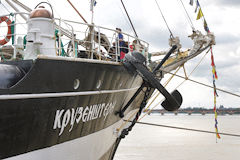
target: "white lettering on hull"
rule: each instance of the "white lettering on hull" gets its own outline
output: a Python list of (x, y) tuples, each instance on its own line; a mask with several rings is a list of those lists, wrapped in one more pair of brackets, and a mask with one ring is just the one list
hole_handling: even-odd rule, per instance
[(54, 123), (53, 127), (54, 131), (56, 129), (60, 129), (59, 136), (64, 132), (65, 126), (66, 128), (69, 124), (70, 125), (70, 129), (67, 131), (71, 132), (73, 128), (74, 125), (80, 123), (80, 121), (85, 122), (83, 123), (90, 121), (103, 117), (104, 117), (104, 121), (106, 119), (108, 115), (112, 113), (116, 104), (116, 103), (111, 102), (111, 103), (104, 104), (106, 103), (98, 104), (96, 104), (88, 106), (82, 107), (73, 108), (65, 110), (65, 109), (58, 110), (56, 111)]

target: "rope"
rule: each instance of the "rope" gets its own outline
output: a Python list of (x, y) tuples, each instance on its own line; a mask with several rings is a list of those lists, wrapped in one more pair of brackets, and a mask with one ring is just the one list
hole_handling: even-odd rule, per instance
[[(176, 129), (183, 130), (198, 132), (205, 133), (216, 134), (215, 132), (211, 131), (196, 129), (182, 127), (172, 126), (167, 125), (155, 124), (151, 123), (141, 122), (140, 123), (139, 121), (135, 123), (146, 125), (161, 127)], [(229, 133), (220, 132), (219, 134), (227, 136), (238, 137), (240, 137), (240, 136), (239, 134), (235, 134)]]
[[(131, 122), (130, 119), (133, 118), (134, 115), (136, 115), (135, 118), (134, 122), (135, 120), (137, 122), (139, 117), (141, 113), (143, 108), (144, 108), (146, 104), (144, 104), (148, 97), (148, 95), (150, 91), (148, 91), (152, 88), (147, 87), (147, 89), (144, 94), (144, 99), (141, 104), (140, 109), (136, 111), (126, 120), (124, 120), (124, 124), (123, 122), (119, 128), (117, 128), (117, 131), (119, 131), (125, 126), (127, 126), (125, 125), (129, 122)], [(132, 126), (133, 126), (133, 124), (129, 125)]]
[(1, 4), (2, 4), (4, 8), (5, 8), (7, 12), (11, 13), (6, 6), (2, 3), (0, 3)]
[[(56, 10), (54, 6), (50, 6), (52, 7), (53, 10), (52, 13), (53, 11), (58, 14), (56, 15), (59, 17), (61, 17), (57, 10)], [(65, 21), (62, 21), (66, 26), (70, 31), (71, 29)], [(47, 2), (51, 5), (51, 4), (50, 0), (47, 0)]]
[[(184, 75), (187, 76), (183, 79), (186, 79), (178, 85), (175, 89), (179, 88), (183, 83), (187, 81), (192, 74), (197, 68), (201, 63), (208, 53), (210, 51), (208, 50), (201, 59), (191, 72), (188, 76)], [(176, 74), (175, 73), (175, 75), (176, 75)]]
[(7, 61), (6, 60), (4, 56), (2, 51), (1, 53), (1, 59), (2, 57), (3, 61)]
[(181, 3), (184, 9), (190, 23), (192, 30), (196, 30), (194, 28), (194, 26), (190, 17), (186, 9), (184, 4), (183, 4), (182, 0), (180, 0)]
[(134, 32), (136, 37), (138, 38), (138, 36), (134, 26), (127, 11), (125, 6), (122, 0), (120, 0), (125, 11), (130, 23), (132, 28)]
[(132, 114), (127, 120), (124, 120), (124, 124), (123, 122), (119, 128), (117, 128), (117, 131), (119, 131), (125, 126), (126, 126), (127, 123), (132, 121), (129, 120), (132, 119), (134, 115), (136, 115), (138, 112), (138, 110)]
[(10, 29), (11, 27), (12, 39), (12, 45), (14, 45), (15, 33), (14, 34), (15, 28), (14, 30), (15, 26), (15, 21), (12, 21), (11, 25)]
[[(223, 89), (217, 88), (216, 89), (216, 90), (229, 94), (233, 96), (240, 97), (240, 95), (235, 93), (233, 93), (229, 91)], [(207, 84), (205, 84), (201, 82), (196, 81), (188, 78), (187, 80), (198, 84), (206, 87), (214, 89), (213, 88), (213, 87)], [(175, 74), (175, 76), (180, 77), (178, 78), (187, 79), (185, 77)], [(165, 72), (173, 75), (173, 73), (167, 71), (161, 70)]]
[[(156, 124), (147, 123), (143, 122), (139, 122), (139, 121), (152, 111), (155, 107), (159, 105), (159, 103), (152, 108), (140, 118), (135, 123), (143, 124), (147, 125), (163, 127), (176, 129), (192, 131), (205, 133), (216, 134), (216, 132), (209, 131), (196, 129), (188, 128), (181, 127), (171, 126)], [(176, 72), (174, 73), (169, 72), (162, 69), (160, 69), (160, 70), (165, 72), (171, 74), (172, 76), (166, 83), (166, 86), (169, 83), (173, 76), (177, 76), (178, 77), (184, 79), (184, 81), (179, 85), (176, 88), (180, 87), (186, 80), (188, 80), (201, 85), (211, 88), (213, 88), (212, 86), (193, 80), (189, 79), (189, 78), (192, 74), (197, 68), (203, 60), (209, 51), (210, 50), (208, 50), (195, 67), (189, 75), (188, 77), (184, 77), (176, 74)], [(123, 127), (124, 126), (129, 122), (134, 122), (129, 120), (138, 112), (137, 110), (136, 112), (131, 115), (128, 119), (128, 120), (124, 120), (125, 122), (116, 130), (120, 131)], [(216, 90), (221, 91), (225, 93), (230, 94), (235, 96), (240, 97), (240, 95), (235, 94), (228, 91), (226, 91), (222, 89), (216, 88)], [(222, 135), (238, 137), (240, 137), (240, 135), (228, 133), (225, 133), (221, 132), (218, 134)], [(179, 70), (180, 66), (178, 69)]]
[[(2, 5), (5, 9), (8, 13), (9, 11), (9, 14), (13, 16), (12, 11), (11, 13), (8, 9), (3, 3), (0, 3), (1, 4), (3, 4)], [(16, 20), (15, 24), (16, 26), (16, 22), (20, 24), (23, 28), (27, 30), (27, 28), (21, 23), (16, 19), (14, 20)], [(14, 34), (15, 34), (15, 33), (14, 32)]]
[(151, 96), (150, 98), (151, 98), (157, 94), (158, 94), (157, 90), (155, 90)]
[(121, 11), (123, 17), (125, 21), (130, 28), (132, 28), (130, 23), (125, 16), (123, 11), (124, 10), (120, 7), (121, 6), (115, 3), (118, 8), (119, 6), (119, 8)]
[[(134, 112), (128, 119), (129, 120), (124, 120), (126, 121), (122, 124), (121, 125), (117, 130), (118, 131), (119, 131), (128, 123), (126, 122), (130, 122), (130, 119), (133, 118), (134, 115), (137, 114), (138, 111)], [(168, 86), (168, 84), (172, 79), (175, 75), (173, 75), (165, 82), (164, 86), (165, 88), (167, 84)], [(160, 91), (155, 97), (153, 101), (152, 99), (152, 101), (147, 107), (145, 110), (146, 111), (154, 101), (160, 94)], [(149, 113), (151, 112), (153, 108), (151, 110), (147, 112), (147, 113), (137, 120), (138, 121), (139, 121)], [(181, 67), (181, 65), (175, 72), (174, 74), (176, 74), (178, 72)], [(154, 109), (156, 107), (155, 105)]]
[(173, 38), (174, 37), (170, 29), (170, 27), (169, 27), (167, 22), (165, 18), (159, 5), (157, 1), (158, 0), (155, 0), (156, 3), (158, 8), (165, 23), (170, 33), (170, 37)]

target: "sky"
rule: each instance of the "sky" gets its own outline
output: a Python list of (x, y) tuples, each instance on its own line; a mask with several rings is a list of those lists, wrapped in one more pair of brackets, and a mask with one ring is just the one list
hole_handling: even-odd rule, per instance
[[(219, 78), (216, 82), (217, 87), (234, 93), (240, 95), (240, 20), (240, 0), (199, 0), (203, 13), (206, 19), (211, 32), (215, 33), (216, 39), (216, 44), (213, 49), (217, 73)], [(169, 33), (157, 7), (155, 0), (123, 0), (139, 37), (150, 44), (150, 52), (165, 50), (169, 49), (168, 43)], [(174, 36), (179, 36), (183, 49), (191, 48), (193, 44), (191, 40), (187, 36), (191, 34), (192, 30), (183, 8), (180, 0), (157, 0), (168, 24)], [(101, 26), (108, 27), (113, 29), (117, 27), (121, 28), (125, 32), (134, 35), (126, 16), (121, 5), (120, 0), (97, 0), (97, 4), (94, 8), (94, 23)], [(213, 108), (213, 90), (188, 81), (178, 88), (183, 97), (182, 108), (191, 107), (200, 107)], [(68, 19), (82, 22), (82, 20), (65, 0), (47, 0), (53, 5), (55, 17), (60, 17), (64, 19)], [(207, 84), (212, 85), (212, 79), (210, 54), (208, 53), (199, 66), (190, 78)], [(225, 107), (240, 107), (240, 98), (218, 91), (217, 106), (222, 105)], [(89, 23), (91, 21), (90, 4), (89, 0), (70, 0)], [(195, 28), (204, 33), (202, 20), (196, 21), (197, 13), (194, 14), (195, 6), (189, 5), (189, 0), (182, 0), (191, 19)], [(185, 64), (188, 75), (200, 60), (205, 52)], [(184, 80), (175, 77), (167, 87), (170, 92)], [(30, 8), (34, 8), (40, 1), (38, 0), (20, 0), (21, 3), (27, 4)], [(0, 5), (0, 15), (7, 11)], [(4, 0), (0, 0), (3, 5), (8, 6)], [(170, 76), (166, 75), (162, 82), (163, 82)], [(184, 75), (182, 70), (177, 74)], [(161, 96), (157, 100), (162, 101)]]

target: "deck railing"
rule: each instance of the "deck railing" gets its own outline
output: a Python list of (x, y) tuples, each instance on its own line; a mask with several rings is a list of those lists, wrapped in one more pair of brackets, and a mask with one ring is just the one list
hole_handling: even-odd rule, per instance
[[(135, 50), (136, 51), (142, 53), (148, 60), (148, 50), (149, 44), (146, 42), (138, 38), (125, 33), (121, 33), (124, 37), (122, 45), (120, 47), (118, 36), (119, 32), (115, 30), (99, 26), (69, 20), (65, 20), (58, 18), (54, 18), (55, 28), (55, 34), (54, 36), (56, 41), (55, 46), (49, 46), (49, 49), (56, 49), (56, 56), (60, 56), (73, 57), (77, 58), (79, 57), (84, 58), (104, 60), (119, 61), (120, 52), (122, 51), (126, 53), (126, 54)], [(26, 47), (27, 31), (27, 23), (20, 16), (25, 15), (29, 16), (28, 13), (20, 12), (1, 16), (0, 17), (8, 17), (12, 21), (11, 28), (12, 31), (11, 36), (11, 40), (6, 44), (0, 47), (0, 56), (2, 60), (7, 57), (13, 59), (24, 57), (24, 52)], [(8, 27), (8, 26), (1, 23), (0, 28), (0, 39), (5, 39)]]

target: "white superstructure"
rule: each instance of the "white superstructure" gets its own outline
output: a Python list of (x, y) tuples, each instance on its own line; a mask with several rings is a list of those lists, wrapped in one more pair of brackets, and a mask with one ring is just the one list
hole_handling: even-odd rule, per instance
[(55, 34), (54, 20), (49, 18), (44, 18), (41, 17), (37, 18), (30, 18), (27, 23), (28, 27), (27, 35), (26, 40), (27, 40), (26, 49), (24, 57), (24, 59), (36, 59), (38, 55), (56, 56), (55, 45), (55, 38), (54, 32)]

